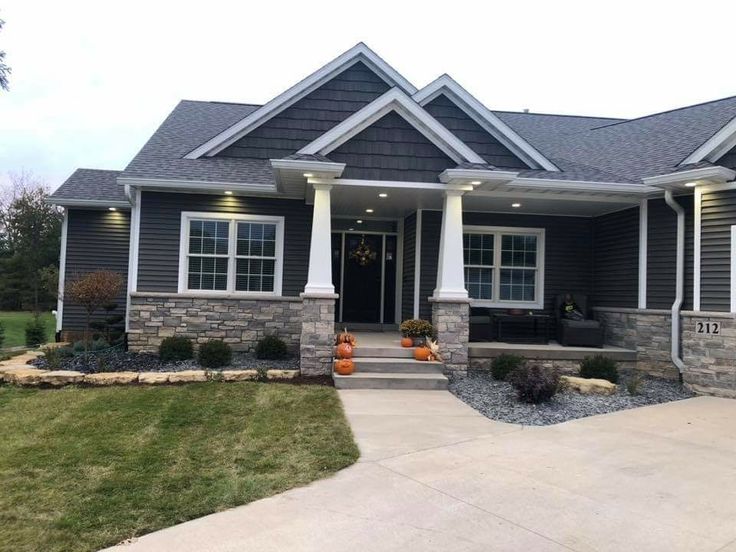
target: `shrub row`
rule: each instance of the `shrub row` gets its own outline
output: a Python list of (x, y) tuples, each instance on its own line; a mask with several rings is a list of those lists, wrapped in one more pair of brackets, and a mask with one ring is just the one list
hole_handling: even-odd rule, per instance
[[(232, 359), (232, 348), (221, 340), (210, 340), (200, 345), (197, 354), (197, 358), (200, 365), (207, 368), (216, 368), (228, 365)], [(194, 348), (191, 340), (183, 337), (176, 336), (164, 338), (159, 348), (159, 357), (162, 362), (172, 362), (188, 360), (194, 358)], [(285, 342), (276, 336), (266, 336), (257, 342), (255, 353), (257, 358), (271, 360), (282, 359), (288, 356), (288, 351)]]

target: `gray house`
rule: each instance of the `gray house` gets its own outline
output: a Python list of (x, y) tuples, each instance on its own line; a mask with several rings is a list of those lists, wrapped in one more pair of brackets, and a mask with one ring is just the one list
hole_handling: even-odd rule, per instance
[[(568, 291), (587, 297), (612, 349), (626, 351), (638, 368), (667, 377), (681, 377), (698, 391), (736, 394), (736, 96), (631, 120), (491, 111), (446, 74), (419, 90), (362, 43), (358, 44), (264, 105), (181, 101), (123, 171), (79, 169), (52, 195), (52, 201), (65, 208), (60, 289), (74, 276), (103, 266), (126, 275), (127, 292), (119, 298), (131, 350), (155, 350), (163, 337), (183, 334), (198, 341), (217, 337), (246, 350), (265, 334), (278, 333), (300, 357), (304, 374), (330, 373), (334, 327), (393, 329), (407, 317), (433, 320), (448, 370), (462, 371), (489, 358), (489, 350), (468, 342), (470, 312), (554, 313), (556, 297)], [(80, 309), (59, 301), (58, 331), (64, 336), (84, 327)], [(536, 352), (551, 362), (573, 360), (577, 349), (549, 345)]]

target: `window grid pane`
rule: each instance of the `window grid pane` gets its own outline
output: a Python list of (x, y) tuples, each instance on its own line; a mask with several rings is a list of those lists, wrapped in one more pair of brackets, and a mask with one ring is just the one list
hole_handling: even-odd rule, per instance
[(529, 267), (536, 268), (537, 262), (537, 236), (533, 235), (502, 235), (501, 258), (501, 267)]

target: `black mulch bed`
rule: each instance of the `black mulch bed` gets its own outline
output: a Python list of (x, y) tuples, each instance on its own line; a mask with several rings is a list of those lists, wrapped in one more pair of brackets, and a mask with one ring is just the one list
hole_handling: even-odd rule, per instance
[(489, 418), (503, 422), (527, 425), (549, 425), (589, 416), (689, 398), (695, 395), (679, 383), (649, 378), (643, 380), (638, 394), (632, 396), (627, 392), (625, 381), (620, 383), (618, 393), (610, 396), (598, 395), (582, 395), (575, 391), (565, 390), (556, 394), (550, 402), (538, 405), (523, 403), (517, 400), (515, 392), (510, 383), (494, 380), (490, 374), (485, 372), (471, 372), (468, 377), (452, 379), (449, 387), (451, 392), (463, 401)]
[[(28, 363), (40, 368), (46, 369), (78, 371), (84, 373), (117, 372), (127, 371), (140, 372), (166, 372), (202, 369), (195, 360), (161, 363), (157, 355), (142, 353), (136, 353), (113, 349), (104, 351), (77, 355), (73, 357), (61, 359), (58, 365), (50, 365), (45, 357), (40, 357)], [(223, 368), (229, 370), (240, 370), (264, 368), (268, 369), (291, 370), (299, 369), (299, 358), (293, 357), (281, 360), (265, 360), (257, 359), (253, 353), (234, 353), (231, 365)]]

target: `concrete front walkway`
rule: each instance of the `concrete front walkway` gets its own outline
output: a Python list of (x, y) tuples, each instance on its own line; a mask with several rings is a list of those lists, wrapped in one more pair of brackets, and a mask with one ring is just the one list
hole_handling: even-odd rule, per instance
[(328, 479), (266, 499), (151, 534), (114, 549), (123, 552), (156, 551), (403, 551), (661, 551), (736, 552), (736, 401), (704, 397), (584, 419), (549, 427), (530, 428), (489, 421), (445, 391), (352, 391), (339, 392), (363, 455), (357, 464)]

